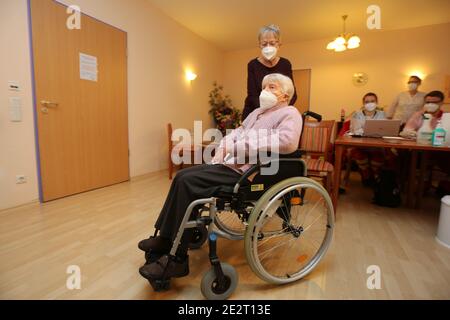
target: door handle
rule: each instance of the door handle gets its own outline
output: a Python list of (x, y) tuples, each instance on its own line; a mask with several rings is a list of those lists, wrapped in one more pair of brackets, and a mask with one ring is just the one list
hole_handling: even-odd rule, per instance
[(48, 108), (50, 107), (51, 108), (53, 107), (54, 108), (58, 106), (60, 104), (56, 102), (47, 101), (43, 100), (42, 99), (41, 104), (44, 106)]

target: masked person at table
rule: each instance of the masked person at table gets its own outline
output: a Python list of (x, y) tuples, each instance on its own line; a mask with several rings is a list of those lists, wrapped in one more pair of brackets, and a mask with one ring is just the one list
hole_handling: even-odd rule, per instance
[[(443, 113), (442, 106), (444, 102), (444, 94), (440, 91), (432, 91), (425, 96), (425, 104), (421, 110), (413, 114), (407, 122), (404, 129), (400, 134), (403, 137), (410, 139), (416, 139), (418, 130), (421, 128), (424, 120), (424, 114), (429, 114), (431, 117), (430, 125), (433, 130), (435, 129), (439, 120), (442, 119)], [(427, 163), (429, 168), (436, 166), (443, 172), (450, 176), (450, 168), (449, 164), (450, 160), (450, 152), (431, 152), (427, 158)], [(431, 179), (427, 183), (431, 185)], [(425, 191), (430, 188), (425, 187)], [(445, 183), (445, 180), (440, 181)], [(450, 134), (448, 131), (446, 134)]]
[(435, 129), (438, 122), (441, 118), (443, 114), (441, 107), (444, 101), (444, 94), (440, 91), (433, 91), (425, 95), (425, 103), (420, 111), (415, 112), (408, 120), (403, 130), (400, 134), (403, 137), (411, 139), (415, 139), (417, 135), (417, 132), (421, 127), (423, 123), (424, 114), (428, 114), (431, 115), (431, 120), (430, 124), (432, 129)]
[[(373, 185), (376, 177), (384, 163), (385, 157), (385, 152), (377, 148), (352, 148), (350, 151), (350, 157), (356, 161), (362, 179), (362, 183), (367, 186)], [(366, 120), (381, 120), (386, 118), (384, 112), (378, 109), (378, 96), (374, 93), (370, 92), (363, 96), (363, 107), (352, 115), (350, 126), (350, 132), (354, 135), (364, 135), (364, 128)]]

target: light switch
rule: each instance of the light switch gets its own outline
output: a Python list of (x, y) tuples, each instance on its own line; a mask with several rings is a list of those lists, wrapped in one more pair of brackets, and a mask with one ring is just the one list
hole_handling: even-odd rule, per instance
[(11, 97), (9, 98), (10, 106), (10, 120), (13, 122), (21, 122), (22, 120), (22, 113), (21, 109), (22, 105), (22, 99), (18, 97)]

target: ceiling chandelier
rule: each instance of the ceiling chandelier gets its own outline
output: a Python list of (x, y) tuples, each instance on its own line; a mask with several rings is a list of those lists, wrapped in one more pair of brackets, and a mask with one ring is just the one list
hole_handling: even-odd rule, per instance
[(359, 47), (360, 45), (360, 39), (358, 36), (348, 33), (346, 33), (346, 20), (348, 17), (348, 15), (344, 15), (342, 16), (343, 22), (343, 33), (336, 38), (336, 39), (332, 41), (327, 45), (327, 49), (329, 50), (333, 50), (336, 52), (340, 52), (344, 51), (348, 49), (354, 49)]

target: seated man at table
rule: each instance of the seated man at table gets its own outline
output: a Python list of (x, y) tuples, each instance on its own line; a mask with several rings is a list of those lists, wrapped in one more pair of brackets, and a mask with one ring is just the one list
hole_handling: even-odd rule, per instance
[[(361, 175), (363, 185), (368, 186), (373, 185), (376, 178), (386, 158), (383, 150), (376, 148), (352, 148), (350, 151), (350, 157), (355, 160)], [(360, 110), (354, 113), (351, 119), (350, 126), (350, 133), (354, 135), (364, 135), (364, 128), (366, 120), (380, 120), (385, 119), (385, 113), (378, 108), (378, 96), (374, 93), (370, 92), (365, 94), (362, 100), (363, 106)]]
[[(422, 109), (411, 116), (407, 122), (404, 129), (400, 134), (403, 137), (410, 139), (416, 139), (418, 130), (420, 129), (423, 123), (423, 114), (429, 114), (432, 116), (431, 121), (431, 128), (435, 129), (439, 120), (441, 119), (444, 112), (441, 110), (444, 100), (444, 94), (440, 91), (432, 91), (425, 96), (425, 103)], [(450, 153), (446, 152), (434, 152), (429, 155), (428, 164), (431, 166), (438, 166), (445, 174), (450, 174), (450, 167), (448, 164), (450, 161)]]
[(444, 101), (444, 94), (440, 91), (432, 91), (425, 96), (425, 103), (422, 110), (416, 112), (408, 119), (406, 124), (403, 130), (400, 134), (400, 136), (410, 139), (415, 139), (417, 136), (417, 132), (421, 127), (423, 123), (423, 115), (428, 114), (432, 116), (431, 121), (431, 125), (432, 129), (435, 129), (437, 122), (441, 119), (443, 112), (441, 109)]
[[(172, 183), (164, 205), (155, 226), (160, 232), (159, 236), (143, 240), (137, 245), (141, 250), (152, 253), (159, 260), (142, 266), (139, 270), (140, 274), (148, 280), (160, 280), (164, 273), (166, 278), (179, 277), (187, 275), (189, 271), (189, 265), (187, 252), (189, 242), (192, 237), (192, 229), (187, 229), (184, 233), (177, 251), (175, 259), (170, 259), (169, 254), (189, 204), (198, 199), (212, 197), (221, 186), (234, 186), (244, 172), (251, 167), (248, 163), (241, 164), (237, 161), (230, 164), (229, 155), (242, 154), (242, 147), (246, 156), (253, 150), (261, 151), (276, 150), (272, 144), (275, 143), (279, 154), (290, 154), (298, 149), (302, 125), (302, 117), (296, 108), (288, 104), (294, 93), (293, 83), (290, 78), (280, 74), (269, 74), (264, 79), (262, 84), (263, 90), (260, 96), (260, 107), (252, 112), (245, 120), (242, 126), (234, 130), (222, 140), (213, 160), (214, 165), (206, 164), (184, 169), (179, 171)], [(256, 140), (254, 135), (256, 130), (259, 133)], [(274, 134), (278, 139), (272, 139)]]

